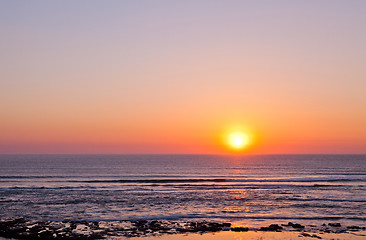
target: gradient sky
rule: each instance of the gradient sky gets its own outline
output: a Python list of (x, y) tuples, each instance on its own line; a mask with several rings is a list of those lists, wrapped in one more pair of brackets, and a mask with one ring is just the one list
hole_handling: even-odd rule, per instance
[(245, 152), (262, 154), (281, 153), (366, 153), (366, 1), (345, 0), (313, 1), (226, 1), (201, 0), (173, 1), (18, 1), (0, 1), (0, 153), (229, 153), (221, 138), (232, 128), (239, 128), (251, 134), (253, 145)]

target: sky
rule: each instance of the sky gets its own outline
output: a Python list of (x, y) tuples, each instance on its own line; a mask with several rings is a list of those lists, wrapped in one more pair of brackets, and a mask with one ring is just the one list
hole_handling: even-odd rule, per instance
[(3, 0), (0, 4), (0, 154), (51, 153), (143, 153), (224, 154), (233, 152), (225, 143), (225, 137), (233, 131), (241, 131), (250, 137), (250, 143), (241, 153), (249, 154), (366, 153), (366, 1), (358, 0), (288, 1), (239, 1), (231, 0), (143, 1), (139, 0), (123, 1), (19, 1)]

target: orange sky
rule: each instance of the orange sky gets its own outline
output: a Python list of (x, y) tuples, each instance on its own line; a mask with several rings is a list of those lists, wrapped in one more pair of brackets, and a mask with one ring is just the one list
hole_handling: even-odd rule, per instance
[(8, 1), (0, 3), (0, 26), (2, 30), (0, 63), (0, 153), (234, 153), (222, 141), (231, 128), (239, 128), (252, 136), (252, 143), (242, 153), (266, 154), (281, 153), (366, 153), (366, 47), (366, 17), (362, 10), (366, 5), (365, 1), (275, 1), (252, 2), (240, 1), (195, 1), (113, 2), (85, 1), (60, 3), (48, 2), (21, 3)]

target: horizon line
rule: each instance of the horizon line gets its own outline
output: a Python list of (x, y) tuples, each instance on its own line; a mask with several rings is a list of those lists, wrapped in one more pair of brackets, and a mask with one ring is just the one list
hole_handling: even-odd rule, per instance
[(208, 155), (225, 156), (258, 156), (269, 155), (267, 156), (276, 155), (366, 155), (366, 151), (365, 153), (242, 153), (244, 154), (236, 153), (230, 153), (224, 154), (226, 153), (192, 153), (0, 153), (0, 157), (2, 155), (200, 155), (205, 156), (203, 155), (210, 156)]

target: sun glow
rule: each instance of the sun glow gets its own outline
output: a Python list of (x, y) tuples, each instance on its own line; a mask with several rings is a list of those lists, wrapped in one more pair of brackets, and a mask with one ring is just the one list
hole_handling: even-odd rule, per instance
[(243, 132), (233, 132), (229, 134), (227, 138), (227, 143), (231, 148), (239, 150), (244, 149), (250, 142), (249, 135)]

